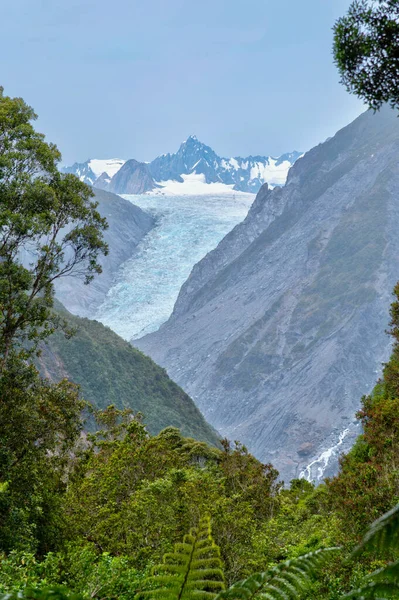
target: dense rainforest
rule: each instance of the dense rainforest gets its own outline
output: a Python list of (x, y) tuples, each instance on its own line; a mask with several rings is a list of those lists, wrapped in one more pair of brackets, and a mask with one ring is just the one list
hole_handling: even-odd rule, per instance
[[(333, 600), (344, 596), (355, 598), (390, 598), (399, 596), (399, 466), (399, 284), (395, 287), (391, 313), (392, 355), (372, 393), (362, 399), (359, 415), (363, 430), (351, 451), (341, 458), (339, 473), (316, 488), (306, 480), (296, 479), (284, 485), (272, 465), (259, 462), (243, 445), (211, 436), (210, 443), (189, 437), (173, 425), (150, 433), (141, 414), (114, 404), (116, 390), (103, 391), (96, 410), (84, 399), (86, 366), (75, 364), (67, 343), (81, 345), (101, 359), (109, 361), (96, 346), (104, 331), (85, 321), (73, 343), (74, 323), (54, 306), (54, 282), (73, 273), (88, 282), (101, 271), (99, 257), (109, 251), (102, 235), (108, 225), (97, 211), (92, 191), (74, 176), (58, 173), (59, 151), (33, 128), (34, 112), (22, 99), (6, 97), (0, 87), (0, 592), (3, 598), (60, 599), (189, 599), (315, 598)], [(389, 10), (396, 11), (396, 2), (379, 2), (375, 14), (365, 1), (354, 4), (347, 21), (341, 20), (336, 29), (337, 62), (341, 68), (354, 68), (355, 54), (343, 55), (339, 45), (356, 36), (353, 20), (362, 17), (371, 29), (387, 24)], [(65, 378), (55, 382), (46, 377), (43, 359), (48, 351), (62, 351), (68, 375), (76, 377), (82, 388)], [(182, 401), (181, 390), (166, 382), (169, 397), (175, 393), (177, 405)], [(115, 352), (123, 351), (130, 361), (140, 360), (139, 354), (130, 354), (115, 341)], [(359, 44), (358, 58), (375, 46)], [(28, 248), (31, 260), (22, 262), (21, 253)], [(385, 86), (381, 99), (390, 100)], [(367, 30), (360, 28), (362, 44)], [(154, 366), (154, 376), (162, 377)]]

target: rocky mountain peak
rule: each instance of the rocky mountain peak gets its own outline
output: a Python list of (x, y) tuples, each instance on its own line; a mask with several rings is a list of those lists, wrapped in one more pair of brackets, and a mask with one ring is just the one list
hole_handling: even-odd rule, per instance
[(124, 164), (112, 178), (108, 185), (107, 189), (112, 192), (119, 194), (141, 194), (154, 189), (156, 185), (151, 175), (147, 164), (138, 161), (134, 159), (130, 159), (124, 163)]
[[(100, 160), (93, 159), (80, 164), (76, 163), (71, 167), (65, 167), (62, 171), (74, 173), (84, 182), (99, 188), (126, 194), (131, 193), (146, 193), (136, 191), (130, 193), (130, 189), (150, 191), (161, 183), (161, 187), (167, 182), (177, 182), (184, 183), (183, 175), (202, 175), (205, 184), (214, 183), (220, 183), (236, 191), (256, 193), (265, 181), (274, 186), (284, 184), (290, 167), (301, 154), (294, 151), (275, 158), (264, 156), (257, 156), (226, 158), (221, 157), (209, 146), (200, 141), (197, 136), (192, 134), (182, 143), (176, 153), (163, 154), (149, 163), (141, 163), (134, 159), (126, 162), (120, 159)], [(123, 187), (121, 182), (126, 180), (119, 175), (121, 169), (127, 164), (130, 171), (140, 169), (146, 180), (146, 184)], [(108, 176), (109, 182), (103, 174), (105, 172)], [(139, 166), (146, 164), (146, 168)]]

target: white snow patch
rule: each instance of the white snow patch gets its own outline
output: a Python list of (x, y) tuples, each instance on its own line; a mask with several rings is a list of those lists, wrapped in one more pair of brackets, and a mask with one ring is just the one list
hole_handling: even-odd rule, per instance
[(285, 161), (276, 166), (277, 159), (269, 158), (268, 163), (256, 162), (252, 167), (250, 173), (250, 179), (260, 179), (261, 181), (276, 185), (284, 185), (287, 179), (288, 171), (292, 165), (289, 161)]
[(97, 178), (104, 172), (111, 178), (116, 174), (126, 161), (122, 159), (91, 159), (88, 163), (89, 168), (91, 169)]
[[(235, 195), (239, 193), (233, 189), (233, 184), (229, 185), (221, 183), (206, 183), (205, 174), (189, 173), (191, 174), (183, 174), (182, 177), (184, 181), (180, 182), (172, 180), (157, 182), (161, 187), (146, 193), (152, 195), (182, 196), (193, 195), (195, 196), (202, 195), (208, 196), (213, 195)], [(239, 192), (241, 196), (244, 192)], [(253, 196), (253, 194), (248, 194), (248, 196)]]

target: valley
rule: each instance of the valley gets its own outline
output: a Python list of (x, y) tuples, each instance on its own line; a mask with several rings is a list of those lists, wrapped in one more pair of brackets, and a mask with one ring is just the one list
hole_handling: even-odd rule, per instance
[(132, 340), (154, 331), (169, 318), (181, 287), (189, 276), (193, 266), (209, 252), (215, 248), (222, 238), (244, 219), (254, 199), (254, 195), (241, 193), (220, 195), (220, 191), (218, 195), (208, 195), (162, 196), (149, 194), (123, 197), (142, 209), (153, 218), (155, 225), (136, 247), (132, 256), (121, 264), (114, 274), (113, 282), (101, 304), (87, 315), (107, 325), (126, 340)]
[[(116, 195), (94, 188), (99, 198), (108, 193), (109, 207), (121, 203), (149, 221), (128, 251), (115, 232), (130, 228), (120, 215), (109, 225), (110, 247), (120, 247), (111, 264), (108, 260), (101, 290), (70, 288), (60, 298), (71, 312), (99, 321), (153, 358), (192, 397), (210, 424), (223, 436), (242, 441), (259, 459), (272, 462), (286, 479), (299, 476), (317, 482), (336, 472), (340, 454), (349, 450), (360, 431), (355, 418), (361, 394), (370, 392), (391, 349), (386, 333), (390, 295), (397, 272), (397, 241), (394, 232), (399, 220), (394, 201), (397, 184), (396, 156), (399, 131), (395, 115), (386, 108), (377, 115), (368, 112), (293, 163), (284, 186), (263, 185), (256, 195), (238, 191), (197, 171), (198, 155), (212, 156), (212, 151), (193, 137), (183, 143), (178, 153), (158, 159), (159, 177), (167, 178), (174, 167), (176, 179), (145, 193)], [(110, 161), (116, 177), (125, 167)], [(90, 162), (99, 172), (104, 163)]]
[(0, 600), (377, 600), (399, 598), (399, 108), (399, 0), (345, 0), (341, 2), (230, 3), (122, 2), (110, 7), (101, 0), (66, 3), (22, 1), (3, 3), (0, 22), (3, 70), (0, 85)]

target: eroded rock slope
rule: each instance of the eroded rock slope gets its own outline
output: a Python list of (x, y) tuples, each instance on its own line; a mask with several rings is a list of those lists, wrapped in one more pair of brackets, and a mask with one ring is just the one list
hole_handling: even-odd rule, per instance
[(246, 219), (224, 238), (217, 248), (196, 265), (181, 291), (171, 318), (159, 330), (133, 343), (168, 370), (169, 375), (194, 398), (207, 419), (225, 436), (243, 441), (260, 459), (273, 461), (285, 479), (295, 476), (348, 426), (359, 406), (360, 397), (373, 387), (382, 362), (388, 358), (390, 341), (386, 333), (391, 290), (399, 274), (399, 119), (391, 110), (385, 109), (377, 114), (367, 112), (327, 141), (311, 150), (292, 167), (285, 187), (272, 190), (262, 187)]
[(104, 237), (109, 247), (109, 252), (107, 256), (101, 258), (103, 272), (88, 285), (84, 284), (82, 280), (76, 277), (68, 277), (58, 280), (56, 287), (56, 294), (59, 299), (69, 311), (80, 316), (90, 316), (103, 301), (107, 292), (111, 286), (119, 266), (133, 255), (138, 244), (141, 240), (151, 229), (155, 225), (154, 218), (130, 202), (114, 194), (95, 188), (95, 199), (98, 203), (98, 210), (102, 216), (107, 218), (108, 228), (104, 233)]

